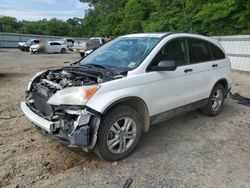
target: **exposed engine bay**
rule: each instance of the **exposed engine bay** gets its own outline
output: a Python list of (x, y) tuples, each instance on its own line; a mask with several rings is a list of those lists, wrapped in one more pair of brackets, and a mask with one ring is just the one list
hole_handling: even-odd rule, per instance
[(99, 71), (91, 71), (89, 70), (70, 67), (63, 67), (65, 68), (56, 69), (52, 69), (47, 71), (38, 78), (37, 79), (33, 84), (38, 83), (50, 89), (53, 94), (55, 91), (60, 90), (67, 87), (76, 86), (85, 86), (98, 84), (115, 79), (108, 75), (106, 75)]
[(50, 98), (59, 90), (66, 88), (81, 86), (88, 86), (97, 85), (109, 81), (123, 77), (123, 75), (116, 75), (111, 71), (100, 68), (95, 67), (90, 65), (85, 67), (79, 66), (71, 66), (54, 69), (50, 69), (35, 78), (32, 82), (29, 91), (27, 91), (26, 100), (30, 105), (31, 108), (38, 114), (50, 120), (53, 115), (54, 117), (54, 107), (47, 103)]

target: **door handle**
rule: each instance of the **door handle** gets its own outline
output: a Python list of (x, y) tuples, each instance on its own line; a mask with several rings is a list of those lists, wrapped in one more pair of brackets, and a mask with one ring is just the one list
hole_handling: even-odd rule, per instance
[(185, 69), (184, 71), (185, 73), (192, 72), (194, 70), (192, 69)]
[(212, 66), (213, 68), (218, 67), (218, 64), (213, 64)]

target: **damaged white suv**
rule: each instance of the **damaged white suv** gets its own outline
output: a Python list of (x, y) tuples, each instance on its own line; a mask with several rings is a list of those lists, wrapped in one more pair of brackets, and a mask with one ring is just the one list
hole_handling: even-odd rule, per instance
[(200, 108), (206, 115), (213, 116), (219, 114), (231, 85), (230, 72), (230, 61), (225, 55), (222, 48), (216, 40), (208, 37), (190, 34), (172, 33), (157, 34), (151, 33), (147, 34), (133, 34), (120, 37), (104, 45), (83, 59), (67, 67), (52, 69), (37, 74), (30, 82), (27, 89), (26, 101), (21, 103), (21, 107), (24, 113), (43, 135), (46, 135), (72, 147), (80, 147), (85, 150), (93, 149), (101, 158), (110, 161), (114, 161), (124, 158), (134, 150), (143, 132), (147, 132), (150, 126), (178, 115), (185, 112)]

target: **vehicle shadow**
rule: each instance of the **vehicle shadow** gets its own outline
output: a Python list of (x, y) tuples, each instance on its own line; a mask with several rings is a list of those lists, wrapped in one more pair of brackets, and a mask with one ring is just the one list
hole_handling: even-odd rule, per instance
[[(220, 126), (220, 121), (225, 119), (229, 117), (237, 116), (242, 110), (235, 108), (236, 103), (231, 102), (227, 102), (224, 107), (223, 111), (218, 116), (214, 117), (208, 117), (200, 113), (198, 110), (187, 113), (175, 118), (153, 125), (150, 129), (148, 133), (143, 134), (141, 139), (137, 147), (133, 153), (129, 156), (119, 162), (126, 163), (133, 163), (136, 161), (140, 161), (144, 158), (152, 158), (156, 155), (160, 154), (163, 156), (175, 157), (174, 156), (178, 150), (180, 152), (185, 151), (185, 147), (193, 147), (196, 143), (198, 147), (198, 145), (207, 141), (211, 138), (207, 138), (216, 131), (216, 127)], [(68, 155), (73, 158), (71, 168), (75, 167), (78, 165), (89, 166), (89, 163), (94, 164), (97, 166), (101, 166), (107, 163), (101, 159), (92, 151), (88, 152), (89, 153), (84, 152), (80, 149), (74, 148), (69, 148), (63, 145), (59, 145), (62, 150), (66, 150), (70, 153), (72, 153)]]
[(18, 78), (27, 76), (29, 74), (17, 72), (10, 72), (8, 73), (0, 73), (0, 79), (3, 78), (3, 79), (8, 78)]
[(139, 160), (142, 158), (153, 157), (154, 155), (163, 154), (167, 156), (173, 156), (178, 150), (179, 154), (187, 151), (186, 148), (192, 149), (210, 141), (212, 136), (216, 131), (218, 132), (221, 127), (226, 122), (230, 123), (231, 120), (241, 112), (240, 108), (236, 108), (237, 103), (231, 102), (226, 102), (222, 111), (218, 116), (214, 117), (208, 117), (199, 112), (198, 110), (187, 113), (180, 116), (151, 126), (149, 132), (142, 135), (142, 137), (135, 152), (128, 157), (128, 161), (131, 160)]

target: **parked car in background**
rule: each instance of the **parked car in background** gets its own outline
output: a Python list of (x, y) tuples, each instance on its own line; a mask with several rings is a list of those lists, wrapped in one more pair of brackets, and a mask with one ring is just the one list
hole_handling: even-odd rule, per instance
[(29, 51), (30, 46), (36, 44), (38, 44), (40, 40), (38, 39), (31, 39), (26, 42), (18, 42), (18, 48), (22, 51)]
[(62, 41), (63, 41), (64, 45), (65, 43), (70, 50), (74, 45), (75, 41), (73, 38), (63, 38), (59, 40)]
[(79, 54), (80, 52), (81, 57), (85, 57), (86, 54), (85, 53), (86, 51), (95, 50), (107, 42), (106, 41), (104, 38), (98, 37), (92, 37), (94, 38), (90, 38), (89, 41), (86, 42), (83, 46), (83, 47), (78, 49)]
[(119, 160), (129, 155), (136, 147), (143, 132), (147, 132), (152, 125), (192, 110), (199, 109), (207, 116), (216, 116), (221, 112), (224, 101), (231, 87), (231, 78), (230, 74), (231, 64), (222, 47), (217, 40), (199, 35), (180, 33), (145, 33), (141, 34), (133, 34), (120, 37), (102, 46), (83, 59), (74, 63), (70, 66), (53, 69), (38, 73), (30, 82), (27, 89), (25, 102), (21, 103), (22, 111), (36, 126), (40, 132), (49, 137), (54, 138), (71, 147), (77, 146), (85, 150), (93, 149), (101, 158), (110, 161)]
[(75, 42), (72, 48), (72, 51), (76, 52), (80, 52), (81, 50), (85, 48), (86, 42), (84, 41), (75, 41)]
[(50, 41), (46, 42), (33, 45), (30, 48), (30, 52), (33, 53), (66, 53), (66, 52), (68, 48), (66, 44), (65, 45), (63, 41)]

